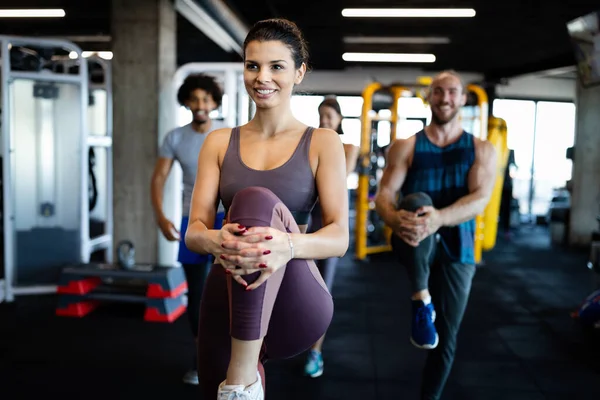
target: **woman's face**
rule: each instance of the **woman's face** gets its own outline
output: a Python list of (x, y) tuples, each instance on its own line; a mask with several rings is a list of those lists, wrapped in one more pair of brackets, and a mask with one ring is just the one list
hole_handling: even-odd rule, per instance
[(342, 116), (336, 112), (336, 110), (328, 106), (324, 105), (319, 108), (320, 123), (320, 127), (335, 130), (337, 130), (342, 120)]
[(283, 103), (289, 103), (294, 87), (302, 81), (306, 68), (304, 64), (296, 70), (290, 49), (283, 43), (279, 41), (252, 41), (246, 46), (245, 57), (244, 81), (247, 92), (258, 108), (271, 108)]

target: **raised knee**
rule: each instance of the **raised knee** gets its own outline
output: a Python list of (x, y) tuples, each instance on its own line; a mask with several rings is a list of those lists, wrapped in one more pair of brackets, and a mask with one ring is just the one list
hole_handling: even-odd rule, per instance
[(264, 187), (256, 186), (251, 186), (240, 190), (236, 193), (234, 197), (239, 196), (265, 196), (274, 195), (272, 191)]
[(273, 206), (281, 201), (271, 190), (263, 187), (255, 186), (250, 186), (239, 191), (233, 196), (231, 208), (236, 209), (240, 208), (244, 209), (250, 206), (266, 205)]
[(408, 195), (403, 197), (399, 205), (399, 209), (410, 211), (415, 211), (419, 208), (425, 206), (432, 206), (433, 204), (431, 197), (427, 194), (423, 192), (418, 192), (416, 193), (412, 193)]
[(244, 201), (248, 201), (254, 199), (278, 199), (276, 195), (269, 189), (262, 187), (256, 186), (252, 186), (240, 190), (234, 195), (233, 200), (234, 201), (237, 199), (243, 199)]

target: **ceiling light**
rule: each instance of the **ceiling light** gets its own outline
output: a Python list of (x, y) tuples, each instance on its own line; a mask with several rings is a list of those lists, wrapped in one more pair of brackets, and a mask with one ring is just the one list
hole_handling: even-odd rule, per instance
[(368, 37), (358, 36), (356, 37), (344, 37), (343, 40), (345, 44), (446, 44), (450, 43), (450, 39), (446, 37)]
[(65, 11), (62, 9), (0, 9), (0, 18), (26, 18), (49, 17), (65, 17)]
[(434, 54), (418, 54), (396, 53), (344, 53), (342, 57), (345, 61), (364, 62), (385, 62), (430, 63), (435, 62), (436, 58)]
[(345, 17), (410, 17), (474, 17), (476, 14), (474, 9), (461, 9), (457, 8), (447, 9), (400, 9), (375, 9), (369, 8), (371, 9), (343, 9), (341, 14)]
[(113, 53), (110, 51), (99, 51), (94, 53), (101, 58), (107, 60), (111, 60), (113, 57)]
[[(113, 53), (110, 51), (100, 51), (96, 52), (88, 51), (83, 51), (82, 53), (82, 57), (84, 58), (88, 58), (94, 55), (98, 55), (97, 56), (106, 60), (111, 60), (113, 57)], [(78, 55), (76, 51), (71, 51), (69, 54), (69, 58), (72, 59), (77, 59)]]

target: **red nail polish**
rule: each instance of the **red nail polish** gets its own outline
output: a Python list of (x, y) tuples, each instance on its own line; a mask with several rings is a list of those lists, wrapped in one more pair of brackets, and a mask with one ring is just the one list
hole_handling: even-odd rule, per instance
[(248, 291), (250, 291), (253, 290), (248, 287), (247, 286), (245, 290)]
[(263, 268), (267, 268), (267, 265), (263, 263), (262, 263), (258, 265), (260, 266), (258, 267)]
[(224, 259), (226, 259), (224, 255), (220, 255), (220, 259), (226, 260)]
[(246, 228), (246, 227), (242, 225), (238, 225), (238, 229), (243, 230), (247, 229)]
[(230, 273), (232, 272), (227, 269), (225, 269), (225, 273), (228, 274), (232, 274)]
[(266, 236), (265, 238), (266, 240), (270, 240), (274, 238), (271, 236)]
[(263, 255), (267, 255), (271, 253), (271, 251), (269, 250), (265, 250), (263, 253)]

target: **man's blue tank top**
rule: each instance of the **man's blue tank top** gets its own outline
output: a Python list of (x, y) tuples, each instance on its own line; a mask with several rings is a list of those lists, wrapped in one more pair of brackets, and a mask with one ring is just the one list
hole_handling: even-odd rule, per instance
[[(468, 173), (475, 160), (474, 140), (472, 135), (464, 130), (458, 141), (442, 148), (438, 147), (429, 140), (424, 130), (416, 133), (416, 141), (412, 163), (409, 168), (405, 182), (400, 190), (403, 196), (418, 192), (424, 192), (431, 197), (434, 207), (440, 209), (448, 206), (469, 193), (468, 184)], [(455, 226), (442, 228), (438, 231), (443, 245), (452, 260), (463, 263), (474, 264), (474, 248), (475, 220), (473, 219)]]

